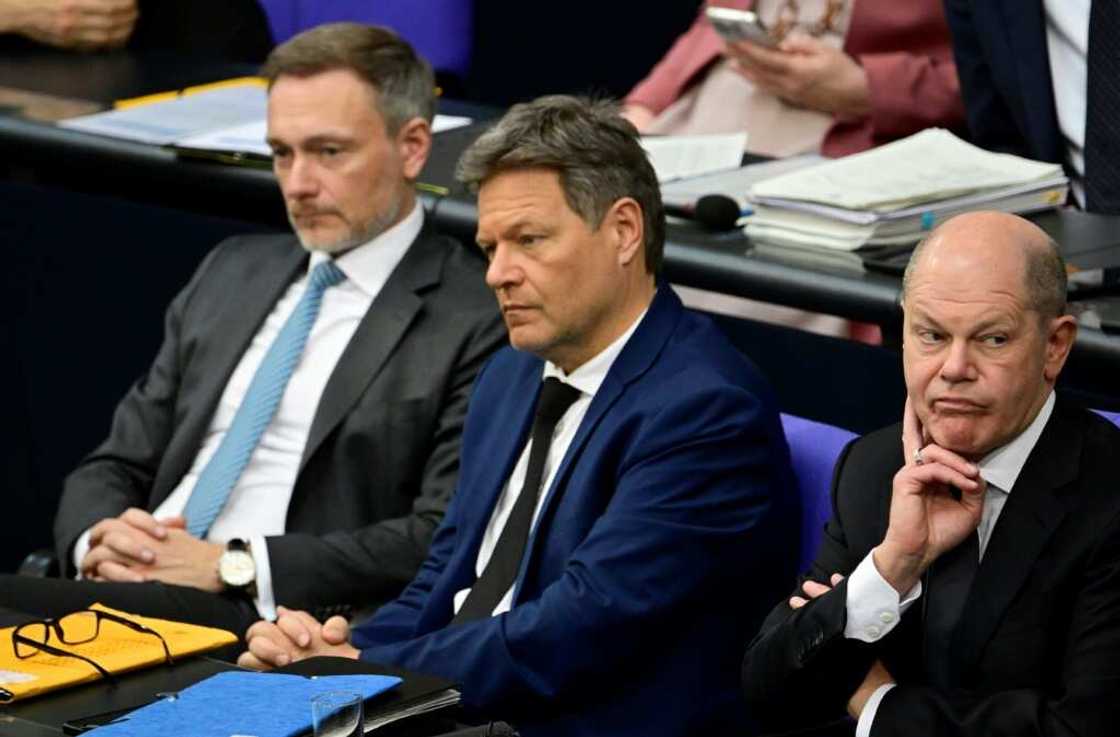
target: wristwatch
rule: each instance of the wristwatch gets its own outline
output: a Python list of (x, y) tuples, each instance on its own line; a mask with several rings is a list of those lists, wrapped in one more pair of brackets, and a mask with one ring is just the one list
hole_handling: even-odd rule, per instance
[(219, 578), (227, 591), (243, 592), (251, 597), (255, 596), (256, 567), (249, 545), (245, 540), (235, 538), (228, 541), (226, 549), (219, 558), (218, 567)]

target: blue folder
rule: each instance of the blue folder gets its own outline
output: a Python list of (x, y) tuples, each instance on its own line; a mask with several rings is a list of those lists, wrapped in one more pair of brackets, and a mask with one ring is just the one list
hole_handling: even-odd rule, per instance
[(382, 675), (341, 675), (308, 677), (286, 674), (230, 671), (214, 675), (181, 691), (172, 699), (165, 698), (136, 710), (117, 721), (91, 731), (97, 737), (151, 737), (155, 735), (190, 735), (194, 737), (229, 737), (233, 734), (260, 737), (294, 737), (311, 729), (311, 698), (318, 694), (331, 691), (347, 691), (359, 693), (367, 700), (399, 684), (400, 678)]

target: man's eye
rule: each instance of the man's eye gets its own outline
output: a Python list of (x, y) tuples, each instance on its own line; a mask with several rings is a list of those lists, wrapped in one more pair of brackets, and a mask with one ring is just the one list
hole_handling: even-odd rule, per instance
[(986, 335), (982, 338), (982, 342), (989, 347), (998, 347), (1006, 344), (1008, 340), (1007, 336), (1000, 334)]
[(935, 344), (941, 340), (941, 334), (935, 331), (929, 330), (920, 330), (918, 333), (919, 340), (927, 344)]
[(523, 246), (530, 246), (540, 240), (540, 236), (533, 234), (523, 234), (518, 237), (518, 243)]
[(495, 246), (492, 244), (479, 244), (479, 248), (488, 262), (493, 260), (495, 250)]
[(325, 158), (332, 158), (337, 156), (342, 153), (342, 149), (335, 146), (324, 146), (319, 150), (319, 154)]

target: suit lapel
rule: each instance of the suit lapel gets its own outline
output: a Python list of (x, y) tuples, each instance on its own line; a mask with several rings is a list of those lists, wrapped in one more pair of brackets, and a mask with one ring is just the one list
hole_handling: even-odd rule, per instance
[(646, 372), (663, 349), (674, 329), (683, 309), (679, 299), (667, 285), (661, 285), (642, 322), (619, 355), (593, 399), (559, 466), (545, 498), (522, 561), (515, 592), (514, 603), (518, 600), (521, 582), (538, 547), (537, 541), (548, 533), (539, 534), (547, 528), (552, 512), (563, 494), (567, 479), (589, 438), (629, 384)]
[(1050, 538), (1065, 516), (1067, 507), (1063, 499), (1065, 488), (1079, 475), (1080, 431), (1064, 411), (1060, 399), (1051, 418), (1030, 455), (1000, 515), (971, 588), (952, 642), (953, 662), (959, 665), (959, 674), (964, 674), (979, 661), (985, 645), (991, 638), (1007, 609), (1027, 579)]
[(431, 236), (425, 229), (411, 246), (372, 303), (335, 367), (319, 401), (300, 463), (301, 473), (309, 460), (327, 437), (347, 414), (381, 370), (423, 305), (419, 292), (438, 282), (446, 254), (441, 240)]
[(221, 324), (206, 326), (206, 334), (215, 336), (205, 371), (200, 371), (198, 395), (204, 402), (183, 430), (184, 441), (178, 445), (187, 451), (178, 455), (174, 464), (161, 472), (161, 479), (153, 493), (153, 504), (159, 505), (179, 482), (195, 459), (205, 433), (211, 422), (219, 400), (232, 374), (260, 327), (289, 286), (306, 270), (308, 255), (292, 238), (292, 245), (281, 258), (268, 262), (253, 261), (249, 270), (252, 275), (219, 296), (225, 305), (217, 316)]

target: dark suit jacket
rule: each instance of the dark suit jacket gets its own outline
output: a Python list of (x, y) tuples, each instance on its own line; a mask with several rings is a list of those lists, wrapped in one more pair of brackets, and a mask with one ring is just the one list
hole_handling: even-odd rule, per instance
[[(443, 515), (458, 472), (459, 441), (470, 388), (481, 365), (506, 338), (493, 296), (484, 283), (484, 262), (459, 244), (425, 230), (414, 242), (375, 300), (338, 362), (319, 401), (287, 513), (286, 534), (267, 539), (276, 602), (302, 609), (329, 604), (371, 604), (391, 598), (410, 580), (425, 557), (430, 538)], [(56, 548), (68, 573), (73, 573), (70, 552), (77, 537), (93, 524), (133, 506), (153, 510), (167, 497), (193, 463), (222, 391), (254, 334), (286, 288), (306, 270), (307, 255), (292, 236), (247, 236), (228, 239), (211, 252), (167, 311), (164, 341), (150, 370), (128, 393), (116, 410), (109, 437), (67, 479), (55, 525)]]
[(955, 59), (973, 141), (984, 148), (1009, 152), (1039, 160), (1061, 162), (1065, 160), (1065, 149), (1058, 123), (1053, 93), (1042, 0), (945, 0), (946, 16), (952, 34)]
[[(1120, 431), (1103, 418), (1066, 404), (1059, 396), (1055, 410), (1022, 471), (995, 526), (952, 640), (950, 659), (957, 688), (949, 692), (928, 687), (924, 673), (922, 598), (908, 609), (898, 626), (877, 644), (844, 639), (846, 582), (795, 612), (784, 602), (771, 613), (744, 660), (743, 676), (748, 702), (780, 724), (841, 715), (874, 660), (880, 658), (899, 684), (882, 700), (872, 726), (872, 737), (926, 735), (1064, 735), (1084, 737), (1114, 734), (1120, 719), (1120, 500), (1115, 463), (1120, 456)], [(893, 474), (902, 466), (901, 431), (897, 424), (856, 441), (839, 461), (834, 490), (834, 513), (826, 528), (823, 545), (808, 576), (824, 583), (833, 571), (848, 575), (883, 538), (887, 527)]]
[(474, 584), (478, 550), (497, 499), (527, 439), (543, 368), (540, 358), (511, 350), (499, 352), (480, 375), (466, 423), (459, 488), (419, 575), (397, 600), (355, 629), (352, 640), (366, 659), (445, 676), (461, 683), (465, 703), (487, 715), (514, 721), (524, 736), (742, 734), (746, 717), (737, 686), (737, 655), (765, 611), (793, 579), (798, 547), (798, 517), (787, 451), (771, 391), (757, 372), (706, 319), (684, 310), (672, 290), (664, 285), (596, 394), (555, 476), (528, 546), (509, 613), (451, 627), (453, 594)]

